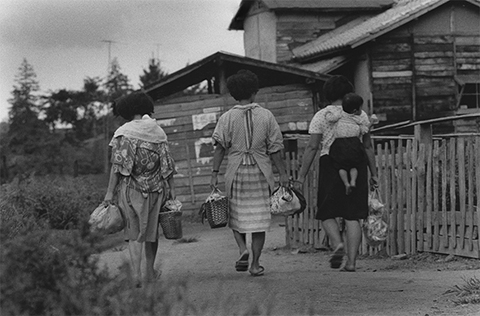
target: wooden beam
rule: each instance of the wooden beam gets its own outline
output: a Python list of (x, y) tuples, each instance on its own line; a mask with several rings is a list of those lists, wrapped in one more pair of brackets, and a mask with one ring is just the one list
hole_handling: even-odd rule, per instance
[(432, 125), (430, 124), (423, 124), (419, 125), (415, 125), (414, 130), (414, 134), (415, 138), (420, 144), (431, 145), (432, 143)]

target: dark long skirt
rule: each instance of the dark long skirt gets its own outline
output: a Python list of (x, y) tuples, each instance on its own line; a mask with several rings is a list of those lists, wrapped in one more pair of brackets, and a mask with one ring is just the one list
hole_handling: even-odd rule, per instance
[(368, 182), (367, 162), (366, 158), (358, 168), (358, 176), (356, 186), (348, 196), (345, 192), (345, 186), (340, 177), (338, 170), (334, 168), (332, 158), (328, 155), (322, 155), (320, 159), (318, 193), (318, 210), (316, 215), (316, 219), (321, 220), (332, 219), (337, 217), (341, 217), (347, 220), (352, 220), (365, 219), (368, 214)]

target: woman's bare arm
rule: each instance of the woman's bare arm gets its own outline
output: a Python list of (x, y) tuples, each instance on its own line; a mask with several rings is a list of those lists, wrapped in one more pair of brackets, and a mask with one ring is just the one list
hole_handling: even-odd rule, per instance
[(283, 160), (281, 155), (281, 151), (278, 151), (269, 155), (271, 157), (273, 162), (280, 174), (280, 181), (279, 181), (282, 186), (288, 186), (289, 179), (288, 178), (288, 174), (287, 174), (285, 165), (284, 160)]
[(304, 153), (302, 160), (301, 167), (298, 176), (297, 181), (303, 184), (305, 180), (306, 175), (308, 172), (315, 157), (318, 150), (321, 149), (322, 134), (312, 134), (306, 147)]
[(219, 144), (217, 143), (215, 147), (215, 149), (213, 159), (213, 167), (210, 185), (212, 188), (217, 187), (218, 183), (218, 173), (225, 154), (225, 148)]
[(118, 184), (120, 178), (120, 174), (116, 172), (114, 172), (114, 165), (112, 165), (110, 172), (109, 181), (107, 191), (104, 200), (104, 202), (112, 202), (115, 190)]

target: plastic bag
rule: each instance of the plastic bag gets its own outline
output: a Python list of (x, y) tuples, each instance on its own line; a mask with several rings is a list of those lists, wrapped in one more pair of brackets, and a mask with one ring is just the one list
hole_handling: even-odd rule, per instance
[(298, 214), (304, 211), (306, 207), (306, 201), (302, 194), (298, 191), (291, 187), (279, 186), (273, 193), (270, 200), (270, 210), (272, 215), (277, 215), (288, 216)]
[(180, 211), (181, 211), (182, 205), (182, 204), (179, 200), (175, 199), (174, 200), (170, 199), (164, 203), (164, 204), (161, 209), (161, 212)]
[(120, 231), (124, 228), (124, 220), (121, 212), (118, 207), (113, 204), (109, 204), (101, 203), (91, 214), (88, 222), (90, 225), (90, 230), (93, 232), (100, 232), (110, 234), (116, 233)]
[(388, 236), (388, 225), (385, 220), (386, 216), (385, 205), (381, 202), (379, 194), (378, 189), (376, 189), (370, 192), (368, 204), (369, 206), (369, 214), (366, 220), (364, 220), (363, 229), (364, 235), (368, 244), (373, 247), (378, 246), (386, 240)]

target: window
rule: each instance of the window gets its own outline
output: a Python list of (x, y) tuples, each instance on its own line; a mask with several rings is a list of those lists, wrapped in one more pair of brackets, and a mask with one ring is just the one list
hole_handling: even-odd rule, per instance
[(480, 78), (475, 78), (471, 76), (457, 76), (456, 79), (459, 85), (459, 89), (457, 105), (458, 108), (473, 108), (480, 109)]

